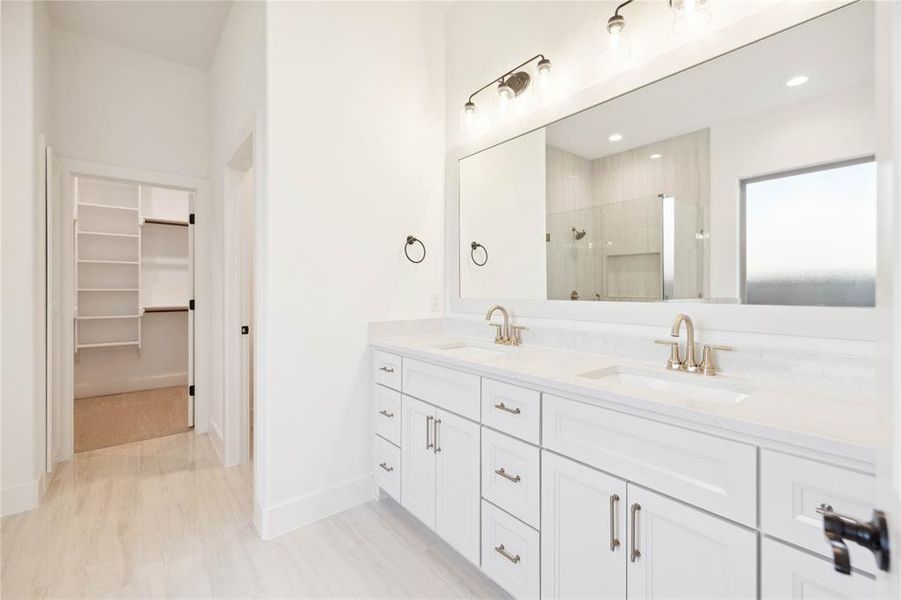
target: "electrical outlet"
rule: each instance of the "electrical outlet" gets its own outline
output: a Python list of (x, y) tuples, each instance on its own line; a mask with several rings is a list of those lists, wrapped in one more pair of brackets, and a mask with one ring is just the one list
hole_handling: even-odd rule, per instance
[(440, 307), (441, 303), (440, 300), (440, 296), (437, 292), (432, 294), (431, 303), (431, 312), (436, 313), (440, 312)]

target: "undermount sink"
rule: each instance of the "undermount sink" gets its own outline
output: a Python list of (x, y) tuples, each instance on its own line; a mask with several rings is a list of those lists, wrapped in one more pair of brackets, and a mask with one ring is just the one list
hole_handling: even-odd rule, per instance
[(468, 342), (452, 342), (430, 346), (433, 348), (441, 351), (447, 355), (479, 361), (488, 361), (505, 355), (511, 352), (513, 349), (497, 345), (493, 346), (488, 344), (475, 344)]
[(733, 404), (744, 401), (754, 390), (731, 384), (712, 381), (708, 379), (704, 380), (702, 375), (687, 373), (659, 373), (617, 366), (598, 369), (580, 374), (579, 377), (595, 380), (619, 389), (626, 393), (642, 395), (648, 393), (661, 394), (672, 400), (679, 400)]

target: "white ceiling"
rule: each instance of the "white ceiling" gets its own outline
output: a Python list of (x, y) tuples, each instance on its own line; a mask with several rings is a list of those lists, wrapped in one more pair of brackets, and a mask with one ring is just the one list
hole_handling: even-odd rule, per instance
[(153, 0), (56, 0), (48, 2), (52, 22), (57, 27), (127, 47), (179, 63), (201, 69), (209, 68), (231, 6), (231, 0), (181, 0), (175, 1)]
[[(844, 89), (873, 85), (873, 10), (869, 3), (859, 3), (804, 24), (550, 125), (546, 131), (548, 144), (589, 159), (610, 155), (708, 127), (713, 124), (771, 110), (781, 106), (826, 95)], [(798, 74), (809, 76), (809, 82), (792, 89), (784, 85), (787, 80)], [(613, 133), (624, 136), (620, 142), (611, 142), (606, 138)]]

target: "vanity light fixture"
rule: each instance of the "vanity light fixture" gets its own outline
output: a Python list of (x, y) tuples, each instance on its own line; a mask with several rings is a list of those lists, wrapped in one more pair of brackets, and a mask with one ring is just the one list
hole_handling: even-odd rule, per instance
[(622, 134), (618, 133), (612, 133), (608, 138), (609, 141), (613, 142), (617, 142), (623, 139), (623, 138)]
[(497, 84), (496, 92), (503, 103), (510, 102), (527, 90), (532, 81), (532, 76), (522, 68), (537, 60), (536, 71), (540, 80), (546, 81), (550, 76), (552, 68), (551, 61), (542, 54), (538, 54), (494, 79), (471, 94), (463, 108), (463, 127), (466, 132), (474, 129), (477, 109), (472, 99), (481, 92), (493, 85)]
[(669, 0), (669, 5), (673, 11), (674, 19), (674, 33), (680, 33), (687, 32), (696, 30), (704, 26), (712, 19), (711, 0)]
[(635, 0), (627, 0), (616, 7), (614, 14), (607, 20), (607, 30), (608, 34), (607, 45), (610, 59), (614, 61), (619, 61), (628, 58), (631, 54), (629, 30), (626, 29), (626, 22), (624, 16), (619, 14), (620, 10)]
[(809, 79), (806, 75), (798, 75), (791, 78), (784, 84), (788, 87), (797, 87), (802, 85), (806, 83)]

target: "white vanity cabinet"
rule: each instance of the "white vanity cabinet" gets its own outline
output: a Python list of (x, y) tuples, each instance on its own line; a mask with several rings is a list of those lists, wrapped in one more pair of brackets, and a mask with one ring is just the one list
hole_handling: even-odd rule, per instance
[(835, 571), (831, 560), (809, 554), (768, 538), (763, 538), (761, 542), (761, 598), (766, 599), (814, 600), (825, 599), (864, 599), (877, 597), (877, 586), (874, 578), (860, 573), (855, 573), (850, 576), (841, 574)]
[(479, 456), (480, 440), (478, 424), (405, 395), (402, 399), (402, 451), (401, 504), (470, 561), (479, 564), (480, 500), (479, 483), (480, 471)]

